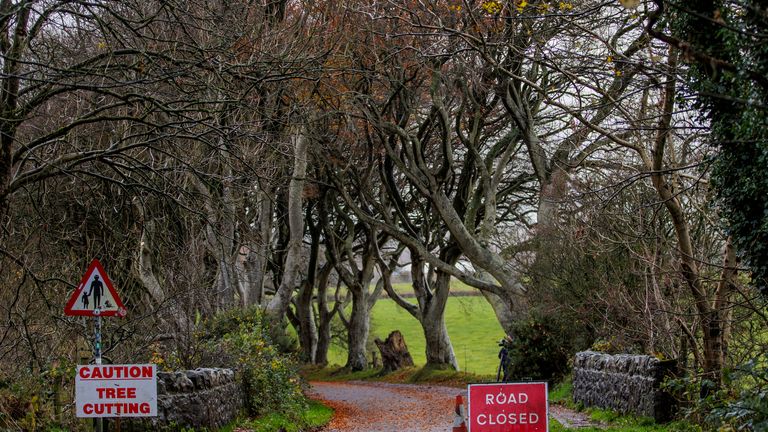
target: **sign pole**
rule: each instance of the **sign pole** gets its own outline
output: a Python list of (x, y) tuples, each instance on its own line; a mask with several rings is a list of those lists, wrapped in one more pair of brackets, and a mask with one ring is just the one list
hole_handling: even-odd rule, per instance
[(101, 316), (97, 316), (95, 319), (95, 365), (102, 365), (102, 340), (101, 336), (102, 320)]
[[(102, 337), (101, 333), (102, 327), (102, 318), (100, 314), (95, 317), (95, 363), (95, 365), (102, 365)], [(103, 432), (103, 419), (100, 417), (96, 419), (95, 428), (95, 432)]]

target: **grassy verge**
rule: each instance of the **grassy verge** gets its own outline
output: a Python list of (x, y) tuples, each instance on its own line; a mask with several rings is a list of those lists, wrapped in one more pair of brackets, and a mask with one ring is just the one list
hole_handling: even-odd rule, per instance
[(662, 425), (656, 424), (645, 424), (637, 421), (629, 420), (622, 424), (609, 424), (599, 427), (590, 427), (568, 428), (565, 427), (555, 420), (551, 418), (550, 423), (549, 432), (563, 432), (567, 431), (590, 432), (698, 432), (702, 429), (683, 422), (676, 422)]
[(550, 404), (562, 405), (574, 409), (576, 408), (572, 401), (572, 380), (570, 376), (568, 376), (560, 383), (550, 388), (548, 395), (548, 400)]
[(592, 420), (601, 423), (601, 427), (590, 427), (568, 428), (565, 427), (554, 419), (550, 419), (550, 425), (549, 432), (555, 432), (576, 431), (583, 432), (701, 432), (702, 430), (699, 426), (683, 421), (679, 421), (663, 424), (656, 424), (653, 419), (628, 416), (622, 416), (610, 411), (602, 410), (587, 410)]
[(358, 372), (351, 372), (338, 366), (324, 368), (308, 367), (303, 369), (301, 373), (304, 378), (311, 381), (350, 381), (355, 380), (396, 383), (427, 383), (455, 387), (464, 387), (470, 383), (492, 382), (493, 377), (480, 375), (464, 372), (459, 372), (448, 369), (417, 367), (408, 368), (384, 375), (378, 370), (371, 369)]
[(333, 414), (333, 410), (318, 402), (309, 400), (307, 410), (295, 416), (290, 417), (280, 414), (271, 414), (255, 419), (240, 420), (220, 430), (219, 432), (272, 432), (276, 431), (295, 432), (316, 430), (329, 423)]

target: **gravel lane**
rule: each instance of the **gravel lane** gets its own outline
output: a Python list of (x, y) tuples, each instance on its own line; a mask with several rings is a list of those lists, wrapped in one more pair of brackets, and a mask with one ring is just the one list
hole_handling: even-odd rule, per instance
[[(445, 432), (451, 430), (454, 418), (455, 399), (460, 393), (466, 402), (466, 389), (428, 385), (419, 385), (397, 384), (351, 381), (353, 382), (312, 382), (311, 397), (322, 401), (336, 410), (334, 418), (324, 432)], [(591, 420), (584, 414), (558, 405), (549, 405), (549, 417), (557, 420), (567, 428), (602, 427)]]
[(445, 432), (451, 430), (454, 417), (455, 397), (463, 392), (466, 397), (466, 391), (455, 388), (437, 386), (358, 382), (313, 382), (310, 396), (323, 401), (336, 410), (336, 415), (325, 432)]

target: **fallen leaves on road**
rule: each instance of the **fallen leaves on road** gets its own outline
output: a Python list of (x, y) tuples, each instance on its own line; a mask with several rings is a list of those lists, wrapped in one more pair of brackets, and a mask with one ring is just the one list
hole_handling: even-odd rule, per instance
[(347, 382), (343, 383), (333, 382), (324, 383), (316, 382), (313, 386), (311, 397), (322, 401), (337, 411), (334, 418), (326, 430), (330, 432), (356, 432), (393, 431), (444, 432), (452, 426), (455, 396), (463, 390), (446, 387), (381, 383)]

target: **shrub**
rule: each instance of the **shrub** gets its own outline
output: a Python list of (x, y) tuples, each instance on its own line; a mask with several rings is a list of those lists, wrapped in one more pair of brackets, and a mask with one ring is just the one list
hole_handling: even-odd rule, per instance
[(57, 359), (47, 365), (46, 369), (39, 372), (28, 369), (26, 373), (16, 373), (6, 375), (4, 371), (0, 371), (0, 431), (11, 430), (25, 431), (54, 430), (61, 427), (60, 422), (73, 420), (61, 414), (65, 405), (69, 404), (69, 389), (64, 389), (67, 384), (73, 382), (75, 373), (74, 366), (64, 359)]
[(720, 406), (712, 410), (707, 419), (722, 430), (755, 431), (768, 431), (768, 354), (762, 353), (761, 355), (738, 368), (729, 374), (728, 378), (736, 388), (742, 389), (737, 396), (727, 401)]
[(284, 355), (270, 342), (266, 319), (257, 308), (231, 310), (218, 315), (204, 324), (203, 338), (205, 349), (204, 362), (204, 366), (219, 367), (226, 366), (234, 368), (240, 377), (245, 397), (245, 407), (250, 417), (275, 412), (288, 415), (305, 410), (305, 400), (301, 391), (300, 381), (294, 362), (288, 357)]
[(555, 316), (542, 315), (534, 313), (526, 319), (516, 324), (513, 330), (513, 337), (505, 342), (509, 358), (506, 368), (506, 376), (511, 379), (521, 379), (544, 380), (558, 382), (570, 372), (572, 358), (575, 353), (589, 345), (585, 338), (579, 334), (577, 326)]

